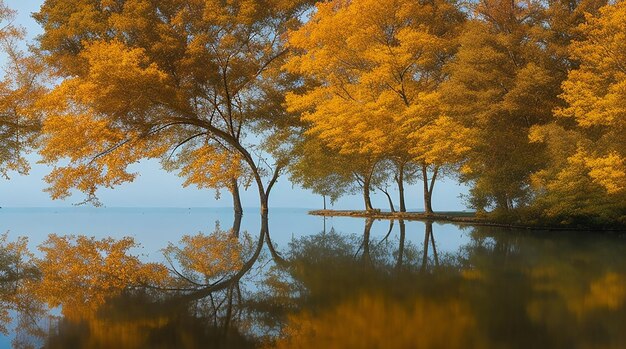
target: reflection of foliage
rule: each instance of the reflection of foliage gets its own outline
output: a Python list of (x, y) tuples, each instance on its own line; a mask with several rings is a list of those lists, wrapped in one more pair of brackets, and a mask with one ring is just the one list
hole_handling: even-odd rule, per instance
[[(20, 327), (45, 339), (49, 347), (201, 347), (207, 343), (219, 348), (251, 348), (263, 344), (282, 348), (337, 347), (436, 348), (479, 347), (483, 348), (572, 347), (620, 347), (626, 340), (622, 327), (626, 320), (626, 264), (622, 263), (626, 245), (611, 237), (567, 234), (517, 232), (485, 227), (471, 228), (467, 235), (470, 241), (455, 252), (437, 260), (432, 249), (433, 226), (425, 224), (424, 243), (431, 242), (420, 251), (404, 237), (410, 235), (401, 224), (400, 235), (387, 234), (381, 239), (371, 237), (371, 224), (366, 224), (363, 234), (341, 234), (333, 230), (292, 240), (287, 249), (278, 253), (284, 257), (269, 265), (258, 259), (268, 231), (262, 230), (256, 245), (245, 233), (238, 239), (235, 231), (216, 231), (208, 235), (185, 236), (178, 245), (171, 244), (166, 250), (177, 271), (168, 271), (165, 265), (144, 263), (130, 253), (135, 244), (129, 237), (119, 240), (52, 236), (39, 248), (46, 254), (43, 259), (33, 259), (26, 249), (26, 239), (9, 244), (4, 237), (0, 244), (0, 270), (5, 281), (2, 285), (2, 304), (8, 309), (26, 313), (20, 319)], [(52, 324), (50, 332), (36, 326), (48, 313), (43, 304), (60, 307), (64, 316)]]
[(19, 335), (15, 337), (12, 343), (14, 347), (32, 347), (27, 338), (32, 335), (42, 336), (37, 320), (47, 313), (47, 308), (31, 293), (33, 286), (37, 284), (40, 278), (40, 274), (33, 260), (33, 255), (27, 248), (28, 238), (21, 237), (12, 243), (7, 240), (7, 234), (2, 234), (0, 238), (0, 331), (6, 335), (8, 331), (7, 325), (11, 324)]
[(306, 312), (289, 317), (289, 321), (284, 331), (285, 337), (277, 342), (276, 348), (437, 348), (477, 348), (482, 346), (480, 336), (476, 331), (474, 319), (468, 306), (458, 301), (453, 301), (441, 303), (426, 299), (417, 299), (407, 304), (391, 301), (387, 298), (378, 296), (364, 296), (354, 301), (345, 303), (316, 315), (312, 315)]
[(38, 277), (37, 270), (31, 261), (32, 255), (27, 248), (27, 238), (20, 238), (14, 242), (7, 242), (7, 234), (0, 235), (0, 331), (6, 335), (7, 329), (6, 325), (11, 322), (10, 310), (18, 310), (19, 305), (26, 305), (27, 300), (22, 298), (21, 294), (24, 287), (24, 283), (29, 279), (33, 279)]
[(215, 231), (207, 236), (201, 233), (194, 235), (185, 235), (178, 244), (179, 246), (170, 243), (163, 251), (174, 273), (185, 282), (198, 286), (206, 286), (217, 279), (222, 280), (243, 268), (244, 258), (249, 255), (253, 245), (251, 237), (247, 234), (243, 234), (243, 239), (239, 237), (232, 231), (223, 231), (217, 226)]
[[(626, 253), (625, 244), (609, 235), (601, 237), (577, 233), (534, 233), (485, 227), (473, 227), (470, 233), (472, 240), (459, 251), (457, 260), (466, 280), (459, 296), (470, 300), (479, 323), (494, 344), (498, 347), (553, 347), (622, 347), (614, 343), (626, 343), (626, 337), (621, 325), (626, 321), (626, 264), (619, 262)], [(600, 337), (595, 336), (599, 330), (604, 334)]]
[(154, 295), (142, 292), (134, 292), (133, 294), (125, 293), (118, 297), (112, 299), (97, 312), (79, 320), (61, 319), (55, 332), (47, 338), (48, 348), (122, 348), (129, 349), (152, 348), (206, 348), (209, 342), (211, 348), (253, 348), (252, 340), (244, 336), (236, 329), (226, 331), (221, 327), (215, 325), (212, 318), (197, 308), (190, 312), (184, 304), (158, 302)]
[[(498, 228), (477, 227), (469, 231), (470, 242), (454, 253), (449, 253), (434, 266), (429, 259), (427, 268), (421, 268), (421, 263), (395, 268), (391, 256), (398, 251), (397, 247), (378, 249), (383, 243), (371, 242), (369, 247), (370, 259), (362, 259), (365, 238), (334, 233), (315, 235), (292, 241), (289, 252), (291, 264), (283, 268), (281, 280), (274, 277), (265, 297), (290, 302), (282, 317), (282, 335), (275, 344), (280, 348), (337, 347), (421, 347), (425, 348), (454, 347), (459, 343), (468, 347), (497, 348), (560, 347), (621, 347), (626, 341), (622, 328), (626, 320), (626, 265), (620, 262), (625, 254), (624, 245), (613, 238), (582, 235), (504, 231)], [(420, 251), (405, 253), (405, 261), (422, 258)], [(406, 330), (420, 328), (419, 337), (409, 339), (412, 334)], [(424, 324), (419, 323), (421, 315), (430, 321)], [(298, 285), (296, 291), (285, 287)]]
[(123, 290), (140, 286), (146, 283), (157, 283), (167, 276), (166, 270), (162, 265), (154, 264), (144, 264), (135, 256), (129, 255), (128, 250), (137, 246), (132, 238), (125, 238), (118, 240), (110, 238), (99, 240), (82, 236), (64, 236), (50, 235), (48, 240), (38, 248), (45, 254), (43, 258), (36, 262), (43, 276), (38, 288), (37, 292), (43, 300), (53, 307), (62, 305), (64, 314), (69, 317), (83, 315), (94, 311), (109, 298), (119, 295)]

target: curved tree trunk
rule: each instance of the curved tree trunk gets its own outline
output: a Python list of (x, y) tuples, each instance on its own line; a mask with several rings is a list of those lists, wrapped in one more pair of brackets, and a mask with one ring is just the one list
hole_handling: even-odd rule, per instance
[(267, 217), (269, 205), (268, 206), (270, 193), (280, 174), (282, 167), (278, 166), (274, 169), (273, 175), (265, 188), (258, 169), (257, 168), (254, 175), (257, 183), (259, 193), (260, 201), (260, 209), (262, 217)]
[(379, 187), (378, 189), (385, 194), (388, 200), (390, 208), (390, 210), (392, 213), (396, 212), (393, 201), (388, 191)]

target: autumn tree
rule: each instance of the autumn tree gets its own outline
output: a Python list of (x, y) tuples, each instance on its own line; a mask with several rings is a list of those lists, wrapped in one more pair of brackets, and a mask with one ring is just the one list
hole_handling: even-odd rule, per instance
[(0, 0), (0, 50), (5, 62), (4, 71), (5, 75), (0, 79), (0, 174), (8, 179), (8, 173), (14, 171), (21, 174), (28, 173), (29, 165), (23, 155), (31, 151), (35, 145), (40, 126), (37, 110), (34, 104), (38, 97), (45, 92), (44, 85), (44, 71), (43, 66), (36, 55), (23, 52), (20, 48), (20, 44), (25, 34), (23, 29), (12, 24), (15, 12), (7, 7), (4, 2)]
[(555, 110), (556, 121), (548, 125), (534, 128), (530, 140), (546, 145), (550, 151), (550, 164), (534, 175), (535, 185), (539, 193), (537, 205), (546, 218), (559, 219), (567, 223), (583, 220), (602, 223), (624, 221), (626, 214), (626, 118), (626, 69), (624, 65), (626, 58), (626, 24), (624, 20), (626, 13), (626, 4), (620, 2), (603, 7), (596, 16), (587, 13), (587, 20), (577, 28), (583, 37), (572, 43), (570, 50), (572, 59), (578, 64), (578, 68), (569, 72), (567, 80), (563, 82), (561, 97), (567, 104)]
[[(309, 134), (314, 135), (340, 154), (354, 156), (369, 162), (372, 172), (381, 161), (388, 159), (394, 164), (399, 190), (403, 195), (404, 168), (411, 162), (417, 161), (426, 175), (423, 180), (429, 183), (429, 174), (436, 179), (438, 166), (417, 155), (409, 136), (434, 120), (416, 113), (421, 95), (433, 93), (444, 79), (441, 68), (454, 51), (454, 29), (464, 18), (453, 3), (445, 1), (422, 2), (406, 1), (362, 1), (335, 1), (317, 4), (316, 11), (303, 27), (289, 34), (289, 47), (295, 51), (285, 69), (303, 75), (316, 82), (305, 92), (288, 95), (287, 102), (290, 109), (301, 113), (304, 121), (311, 124)], [(430, 201), (432, 192), (430, 182), (423, 198), (426, 212), (432, 212)], [(438, 139), (429, 139), (430, 146), (436, 148)], [(370, 177), (365, 177), (365, 189)], [(400, 197), (401, 209), (405, 200)], [(411, 119), (411, 126), (403, 127)]]
[(218, 200), (221, 196), (221, 190), (225, 189), (232, 194), (233, 206), (236, 215), (244, 214), (240, 194), (240, 186), (248, 187), (253, 176), (245, 165), (238, 153), (218, 142), (211, 141), (208, 137), (200, 138), (196, 140), (189, 140), (183, 145), (181, 150), (175, 149), (164, 161), (165, 168), (169, 170), (178, 170), (181, 177), (185, 178), (183, 186), (193, 185), (199, 188), (215, 189)]
[(552, 110), (561, 104), (558, 98), (561, 83), (571, 63), (563, 51), (575, 33), (572, 29), (579, 17), (575, 12), (578, 2), (548, 1), (550, 2), (483, 0), (471, 6), (471, 20), (467, 23), (459, 40), (461, 45), (456, 57), (445, 70), (451, 75), (441, 91), (449, 112), (475, 131), (473, 145), (461, 169), (461, 179), (472, 184), (470, 203), (479, 210), (495, 209), (499, 212), (505, 213), (527, 205), (533, 200), (534, 192), (531, 186), (531, 176), (548, 162), (546, 150), (542, 144), (531, 142), (528, 137), (532, 126), (548, 124), (552, 119)]
[(310, 190), (314, 193), (322, 196), (324, 201), (323, 208), (327, 209), (326, 202), (327, 197), (332, 204), (340, 197), (348, 193), (352, 193), (354, 180), (349, 160), (347, 156), (342, 156), (328, 147), (316, 137), (304, 135), (302, 135), (301, 141), (297, 143), (292, 152), (294, 158), (291, 162), (288, 169), (290, 181)]
[[(240, 173), (240, 162), (245, 165), (258, 189), (262, 214), (267, 214), (270, 191), (285, 166), (284, 149), (265, 147), (265, 139), (297, 124), (282, 110), (283, 95), (290, 78), (275, 68), (282, 65), (286, 50), (282, 43), (284, 32), (299, 25), (300, 13), (307, 7), (305, 2), (263, 1), (242, 0), (229, 2), (192, 0), (147, 1), (143, 0), (104, 1), (57, 1), (47, 0), (35, 17), (45, 30), (37, 41), (48, 62), (63, 81), (40, 104), (46, 111), (42, 154), (44, 161), (56, 166), (47, 178), (52, 198), (66, 198), (74, 188), (87, 194), (87, 201), (95, 201), (97, 187), (112, 187), (132, 180), (138, 175), (127, 170), (129, 165), (145, 158), (163, 158), (195, 139), (197, 147), (178, 154), (204, 159), (184, 162), (183, 173), (196, 185), (200, 176), (220, 176), (220, 180), (211, 180), (210, 186), (224, 186), (234, 192), (237, 186), (223, 179), (224, 171), (233, 177)], [(275, 162), (271, 164), (269, 155), (273, 155)], [(267, 150), (280, 150), (268, 155)]]

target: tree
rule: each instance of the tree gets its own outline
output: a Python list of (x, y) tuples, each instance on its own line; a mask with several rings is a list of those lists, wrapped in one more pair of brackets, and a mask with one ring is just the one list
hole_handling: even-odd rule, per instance
[(24, 30), (12, 24), (15, 12), (7, 7), (4, 2), (0, 0), (0, 49), (6, 59), (5, 74), (0, 82), (0, 174), (8, 179), (8, 173), (14, 171), (21, 174), (27, 174), (30, 166), (22, 154), (32, 151), (35, 144), (40, 127), (40, 122), (35, 104), (38, 97), (45, 92), (44, 85), (45, 78), (43, 66), (36, 55), (28, 55), (19, 49), (19, 42), (24, 38)]
[(548, 38), (551, 34), (544, 24), (545, 7), (538, 1), (518, 1), (482, 0), (472, 7), (472, 19), (468, 21), (459, 40), (461, 45), (456, 57), (445, 69), (451, 76), (442, 89), (442, 95), (445, 100), (447, 112), (475, 131), (475, 142), (461, 168), (461, 179), (472, 184), (470, 204), (479, 210), (495, 209), (500, 212), (507, 213), (516, 208), (525, 206), (532, 198), (533, 193), (530, 186), (531, 174), (541, 168), (546, 162), (544, 146), (529, 141), (528, 137), (531, 126), (549, 123), (552, 116), (551, 110), (558, 105), (559, 85), (562, 77), (554, 70), (555, 60), (562, 58), (550, 51)]
[[(315, 82), (306, 92), (288, 94), (287, 101), (290, 109), (302, 113), (302, 119), (312, 125), (308, 131), (340, 154), (358, 157), (368, 162), (372, 171), (383, 159), (392, 159), (395, 165), (401, 195), (403, 195), (402, 180), (405, 166), (415, 158), (411, 143), (407, 143), (408, 134), (419, 130), (401, 126), (409, 119), (422, 116), (413, 113), (421, 94), (434, 92), (444, 78), (441, 68), (454, 51), (454, 30), (464, 17), (452, 3), (445, 1), (422, 2), (408, 1), (382, 1), (360, 0), (351, 2), (335, 1), (317, 4), (317, 10), (303, 27), (289, 34), (289, 47), (295, 51), (285, 68), (289, 71), (302, 75)], [(425, 195), (426, 212), (433, 211), (428, 203), (429, 191)], [(433, 164), (420, 161), (422, 167), (426, 172)], [(368, 186), (370, 176), (364, 176), (364, 187)], [(415, 121), (414, 126), (424, 126)]]
[(326, 198), (329, 198), (331, 203), (334, 203), (338, 198), (347, 193), (351, 193), (353, 189), (354, 179), (351, 169), (351, 164), (348, 157), (340, 155), (330, 149), (317, 138), (309, 136), (302, 135), (302, 140), (294, 147), (293, 152), (294, 159), (290, 164), (289, 169), (290, 181), (299, 184), (305, 189), (309, 189), (314, 193), (323, 196), (324, 202), (324, 209), (326, 209)]
[[(422, 178), (424, 197), (424, 207), (426, 213), (433, 213), (432, 204), (432, 196), (437, 178), (441, 177), (452, 168), (465, 161), (466, 156), (475, 143), (476, 131), (469, 127), (464, 126), (458, 119), (449, 116), (442, 102), (440, 91), (429, 93), (422, 93), (417, 96), (413, 106), (408, 111), (402, 127), (407, 130), (407, 137), (411, 145), (409, 151), (419, 168), (417, 176)], [(405, 164), (401, 169), (406, 170)]]
[(371, 199), (371, 192), (376, 188), (381, 186), (385, 178), (379, 172), (380, 162), (373, 161), (367, 157), (354, 154), (341, 154), (330, 147), (318, 137), (306, 131), (306, 126), (290, 155), (294, 158), (289, 167), (291, 181), (324, 197), (324, 208), (327, 196), (332, 203), (344, 194), (351, 194), (361, 190), (366, 210), (373, 210)]
[[(87, 194), (87, 200), (96, 202), (96, 189), (103, 186), (111, 187), (134, 179), (137, 174), (128, 172), (128, 165), (145, 158), (162, 158), (193, 139), (202, 138), (207, 142), (198, 142), (204, 149), (199, 151), (212, 162), (239, 159), (246, 165), (258, 188), (262, 213), (267, 214), (269, 194), (285, 165), (284, 152), (276, 152), (274, 165), (268, 167), (263, 147), (266, 137), (297, 124), (282, 110), (283, 92), (290, 78), (277, 70), (285, 56), (282, 38), (285, 31), (298, 25), (300, 14), (307, 6), (306, 2), (259, 1), (241, 0), (225, 3), (218, 1), (185, 0), (149, 1), (145, 0), (99, 1), (47, 0), (35, 17), (45, 30), (37, 43), (62, 82), (42, 103), (46, 110), (42, 155), (45, 162), (57, 165), (47, 178), (52, 198), (67, 197), (74, 188)], [(221, 172), (223, 164), (211, 168)], [(220, 175), (211, 171), (210, 176)]]
[(578, 69), (572, 70), (562, 85), (563, 91), (561, 97), (567, 104), (555, 110), (556, 122), (542, 127), (534, 127), (531, 140), (544, 144), (550, 149), (551, 163), (535, 175), (535, 186), (541, 194), (537, 206), (541, 207), (548, 218), (558, 218), (570, 223), (577, 220), (596, 221), (600, 223), (622, 221), (626, 219), (626, 106), (626, 70), (624, 66), (626, 45), (626, 24), (623, 19), (626, 14), (626, 4), (620, 2), (603, 7), (597, 16), (587, 14), (587, 21), (578, 27), (583, 36), (581, 40), (572, 42), (570, 50), (573, 59), (579, 63)]
[(169, 156), (164, 162), (166, 169), (171, 170), (178, 169), (180, 176), (186, 178), (183, 186), (195, 185), (199, 188), (207, 188), (216, 190), (216, 199), (221, 196), (220, 190), (226, 188), (232, 195), (235, 215), (243, 215), (243, 209), (240, 196), (240, 185), (249, 186), (252, 176), (238, 154), (230, 149), (217, 142), (213, 142), (208, 138), (200, 139), (196, 140), (191, 140), (185, 143), (182, 149), (172, 161)]

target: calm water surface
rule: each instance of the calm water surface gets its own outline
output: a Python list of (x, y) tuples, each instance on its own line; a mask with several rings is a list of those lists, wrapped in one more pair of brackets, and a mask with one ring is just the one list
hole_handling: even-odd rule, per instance
[(0, 328), (4, 330), (0, 347), (91, 348), (626, 348), (626, 235), (565, 232), (536, 232), (434, 223), (374, 221), (354, 218), (324, 218), (309, 216), (301, 209), (272, 209), (267, 222), (249, 208), (241, 221), (235, 220), (230, 209), (142, 209), (138, 208), (5, 209), (0, 209), (0, 231), (7, 233), (0, 246)]

